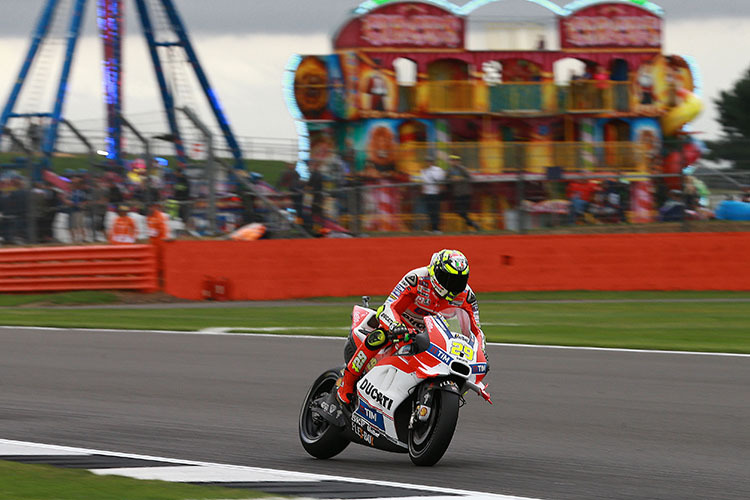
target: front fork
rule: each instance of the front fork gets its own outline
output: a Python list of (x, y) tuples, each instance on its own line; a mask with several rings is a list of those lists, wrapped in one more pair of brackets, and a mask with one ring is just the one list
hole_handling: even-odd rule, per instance
[(413, 407), (412, 413), (409, 424), (409, 429), (413, 428), (416, 422), (424, 422), (428, 421), (432, 410), (433, 390), (421, 390), (420, 395), (413, 403), (412, 407)]
[(453, 380), (443, 379), (445, 380), (427, 382), (420, 385), (418, 394), (412, 404), (412, 412), (408, 428), (412, 429), (417, 422), (423, 423), (429, 421), (433, 408), (433, 404), (434, 394), (436, 390), (441, 390), (449, 392), (454, 392), (460, 396), (459, 386)]

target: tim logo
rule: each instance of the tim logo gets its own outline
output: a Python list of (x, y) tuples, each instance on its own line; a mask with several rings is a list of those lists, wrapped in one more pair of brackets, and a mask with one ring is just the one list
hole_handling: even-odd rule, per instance
[(446, 364), (450, 363), (452, 359), (450, 355), (444, 351), (434, 344), (431, 344), (428, 350), (428, 352), (440, 361)]
[(365, 420), (376, 428), (384, 431), (384, 419), (383, 415), (363, 401), (360, 400), (360, 403), (356, 413), (365, 419)]
[(472, 370), (472, 374), (485, 374), (487, 371), (487, 364), (483, 363), (481, 364), (477, 364), (471, 365)]

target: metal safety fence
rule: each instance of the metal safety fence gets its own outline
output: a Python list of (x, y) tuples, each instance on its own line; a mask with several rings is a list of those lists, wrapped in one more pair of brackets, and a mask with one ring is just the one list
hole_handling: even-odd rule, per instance
[[(691, 174), (660, 175), (583, 173), (567, 173), (555, 178), (536, 174), (497, 176), (474, 175), (467, 186), (448, 180), (439, 185), (439, 194), (430, 196), (425, 194), (425, 185), (421, 182), (394, 182), (387, 179), (358, 179), (341, 188), (332, 186), (319, 194), (317, 202), (314, 192), (305, 192), (302, 212), (303, 224), (319, 232), (341, 231), (355, 235), (385, 233), (504, 231), (519, 232), (581, 226), (619, 226), (624, 230), (630, 227), (667, 223), (681, 223), (678, 229), (691, 231), (690, 221), (707, 221), (715, 219), (720, 208), (727, 200), (746, 204), (750, 211), (750, 186), (742, 175), (724, 174), (718, 175), (709, 170), (701, 170)], [(291, 196), (282, 196), (280, 203), (292, 206)], [(717, 178), (731, 186), (717, 185)], [(311, 216), (314, 211), (321, 215), (316, 218)]]
[[(623, 229), (650, 224), (682, 223), (677, 229), (691, 230), (691, 222), (724, 218), (722, 210), (729, 207), (745, 221), (750, 213), (750, 178), (746, 172), (734, 173), (699, 167), (688, 174), (660, 175), (565, 172), (559, 175), (525, 173), (496, 175), (471, 174), (470, 180), (449, 177), (439, 185), (438, 195), (425, 195), (425, 185), (418, 176), (407, 182), (397, 182), (387, 177), (347, 176), (337, 184), (327, 177), (322, 191), (315, 191), (303, 184), (295, 192), (277, 191), (243, 179), (232, 192), (223, 192), (215, 199), (217, 219), (214, 232), (208, 221), (208, 198), (200, 177), (191, 180), (194, 190), (189, 200), (177, 201), (164, 196), (164, 207), (171, 219), (173, 237), (224, 237), (242, 225), (256, 222), (264, 225), (270, 237), (348, 236), (389, 233), (496, 231), (523, 232), (567, 227), (616, 225)], [(105, 242), (117, 208), (99, 191), (101, 197), (92, 197), (75, 215), (59, 192), (42, 185), (29, 186), (25, 179), (15, 176), (0, 192), (0, 244)], [(138, 193), (124, 202), (135, 220), (139, 240), (148, 241), (146, 222), (147, 205)]]

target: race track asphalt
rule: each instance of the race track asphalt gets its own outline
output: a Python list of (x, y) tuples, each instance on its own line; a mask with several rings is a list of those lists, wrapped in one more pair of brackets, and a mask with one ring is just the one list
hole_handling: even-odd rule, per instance
[(406, 455), (396, 455), (352, 445), (337, 458), (323, 462), (308, 457), (298, 442), (297, 425), (298, 408), (311, 380), (320, 372), (342, 361), (343, 340), (319, 339), (69, 331), (0, 328), (0, 438), (178, 458), (406, 482), (550, 499), (750, 499), (750, 357), (739, 357), (490, 346), (491, 372), (488, 376), (494, 407), (470, 394), (451, 447), (441, 462), (433, 468), (414, 468)]

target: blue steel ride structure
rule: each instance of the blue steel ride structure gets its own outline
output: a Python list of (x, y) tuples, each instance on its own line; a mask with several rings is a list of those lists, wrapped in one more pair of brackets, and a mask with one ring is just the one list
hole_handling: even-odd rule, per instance
[[(241, 150), (217, 97), (199, 61), (184, 24), (172, 0), (134, 0), (137, 12), (155, 72), (178, 162), (184, 166), (187, 159), (177, 120), (175, 97), (171, 89), (159, 48), (164, 47), (182, 49), (190, 65), (234, 159), (234, 168), (244, 169)], [(59, 122), (63, 119), (63, 111), (70, 72), (88, 0), (74, 0), (70, 24), (67, 34), (65, 56), (52, 111), (28, 113), (15, 113), (14, 109), (41, 46), (48, 34), (62, 0), (47, 0), (33, 34), (30, 46), (11, 92), (0, 116), (0, 137), (11, 118), (38, 117), (49, 119), (42, 145), (43, 158), (41, 167), (49, 167), (57, 139)], [(123, 105), (122, 82), (123, 77), (122, 56), (122, 44), (125, 0), (97, 0), (97, 21), (104, 48), (103, 69), (104, 98), (107, 114), (107, 152), (109, 160), (122, 165), (122, 127)], [(167, 22), (169, 40), (158, 39), (152, 20), (153, 8), (162, 8)], [(41, 171), (37, 167), (34, 177), (38, 179)]]

